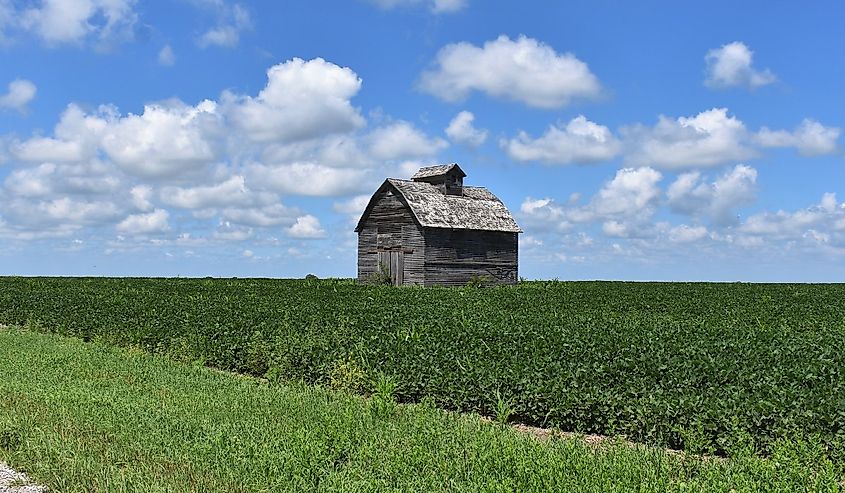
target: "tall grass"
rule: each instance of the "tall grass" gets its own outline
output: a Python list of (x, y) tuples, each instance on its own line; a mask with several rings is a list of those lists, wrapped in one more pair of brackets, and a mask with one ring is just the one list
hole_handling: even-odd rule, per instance
[(612, 444), (594, 449), (577, 439), (539, 440), (471, 416), (443, 412), (429, 405), (395, 405), (390, 402), (394, 384), (387, 376), (377, 383), (377, 398), (368, 399), (315, 387), (281, 385), (176, 362), (138, 350), (116, 348), (70, 338), (0, 328), (0, 436), (10, 437), (0, 444), (0, 458), (58, 492), (95, 491), (597, 491), (838, 491), (836, 471), (816, 442), (801, 440), (780, 442), (771, 461), (746, 454), (728, 461), (673, 455), (658, 449)]

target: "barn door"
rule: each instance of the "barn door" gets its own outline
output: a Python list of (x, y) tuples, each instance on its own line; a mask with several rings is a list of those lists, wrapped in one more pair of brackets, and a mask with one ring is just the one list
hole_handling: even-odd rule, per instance
[(404, 284), (404, 252), (401, 250), (378, 251), (379, 263), (380, 268), (386, 270), (390, 277), (391, 283), (395, 286), (400, 286)]

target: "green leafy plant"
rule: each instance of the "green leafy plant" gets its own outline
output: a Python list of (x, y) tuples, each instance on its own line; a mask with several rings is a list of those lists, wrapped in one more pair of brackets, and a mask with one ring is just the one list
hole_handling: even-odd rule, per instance
[(366, 277), (365, 284), (374, 285), (392, 285), (393, 281), (389, 271), (389, 267), (383, 263), (380, 263), (377, 271), (370, 274)]
[(529, 281), (507, 289), (387, 289), (359, 285), (356, 280), (28, 278), (0, 277), (0, 323), (122, 346), (224, 370), (334, 387), (364, 394), (374, 391), (373, 370), (390, 375), (395, 380), (394, 400), (417, 403), (427, 395), (442, 408), (494, 415), (491, 388), (509, 398), (510, 421), (516, 416), (525, 424), (624, 436), (633, 441), (726, 455), (769, 455), (782, 437), (816, 437), (838, 464), (845, 464), (845, 353), (840, 348), (845, 336), (845, 284), (661, 283)]
[(513, 408), (511, 404), (510, 400), (503, 398), (499, 390), (497, 389), (495, 394), (496, 400), (495, 415), (495, 419), (497, 423), (504, 425), (508, 423), (513, 412)]
[(472, 275), (465, 285), (471, 288), (480, 288), (490, 286), (494, 284), (495, 280), (492, 276), (488, 275), (476, 275)]
[(395, 379), (381, 372), (375, 382), (375, 391), (372, 396), (371, 401), (372, 410), (376, 416), (384, 417), (389, 415), (394, 411), (396, 404), (394, 397), (397, 386)]
[(332, 389), (357, 394), (365, 394), (370, 390), (369, 379), (364, 369), (352, 358), (348, 358), (343, 360), (337, 361), (331, 365), (328, 376), (329, 380), (329, 385)]

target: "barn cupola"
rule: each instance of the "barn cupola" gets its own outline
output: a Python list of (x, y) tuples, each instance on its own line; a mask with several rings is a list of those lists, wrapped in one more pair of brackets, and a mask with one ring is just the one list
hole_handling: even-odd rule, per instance
[(412, 176), (412, 181), (429, 183), (435, 186), (443, 193), (447, 195), (463, 195), (463, 178), (467, 176), (458, 165), (452, 164), (431, 166), (421, 168)]

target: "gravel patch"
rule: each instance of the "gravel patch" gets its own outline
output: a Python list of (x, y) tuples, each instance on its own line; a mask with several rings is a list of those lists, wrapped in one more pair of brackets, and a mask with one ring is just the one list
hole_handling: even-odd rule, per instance
[(0, 493), (45, 493), (49, 490), (43, 486), (34, 485), (30, 479), (24, 474), (13, 470), (5, 463), (0, 460)]

